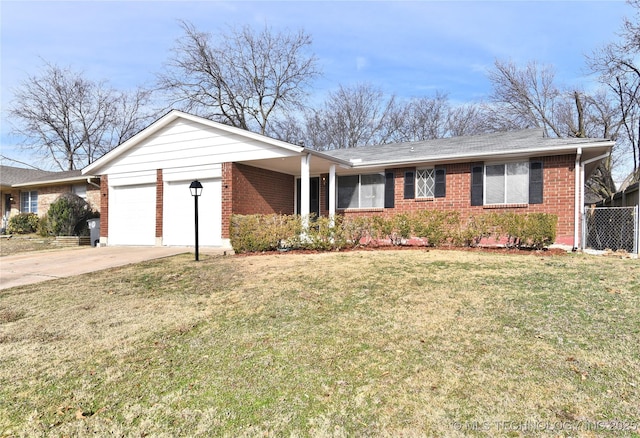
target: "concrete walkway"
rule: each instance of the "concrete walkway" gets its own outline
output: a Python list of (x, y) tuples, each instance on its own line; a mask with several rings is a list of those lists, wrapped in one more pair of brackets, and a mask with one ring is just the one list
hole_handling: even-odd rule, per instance
[[(36, 283), (52, 279), (67, 277), (140, 262), (189, 252), (193, 253), (194, 248), (180, 247), (82, 247), (50, 251), (26, 252), (10, 256), (0, 257), (0, 290), (17, 286)], [(226, 249), (208, 248), (200, 249), (201, 254), (222, 254)]]

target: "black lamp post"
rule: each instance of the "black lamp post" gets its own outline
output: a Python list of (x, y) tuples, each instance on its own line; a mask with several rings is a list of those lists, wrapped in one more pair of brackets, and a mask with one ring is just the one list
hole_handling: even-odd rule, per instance
[(191, 194), (194, 198), (195, 204), (195, 261), (199, 261), (199, 238), (198, 233), (199, 229), (198, 222), (198, 197), (202, 194), (203, 186), (198, 180), (194, 180), (189, 187)]

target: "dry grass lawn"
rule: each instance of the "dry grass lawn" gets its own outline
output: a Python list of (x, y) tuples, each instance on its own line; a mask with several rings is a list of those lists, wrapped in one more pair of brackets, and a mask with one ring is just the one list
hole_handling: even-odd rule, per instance
[(0, 291), (0, 436), (354, 436), (533, 436), (640, 436), (640, 264), (637, 260), (570, 255), (551, 257), (464, 252), (414, 250), (235, 257), (204, 256), (199, 264), (186, 255), (81, 276)]
[(33, 234), (29, 235), (20, 235), (4, 236), (0, 237), (0, 256), (6, 256), (26, 252), (44, 250), (65, 249), (63, 247), (55, 245), (55, 237), (43, 237)]

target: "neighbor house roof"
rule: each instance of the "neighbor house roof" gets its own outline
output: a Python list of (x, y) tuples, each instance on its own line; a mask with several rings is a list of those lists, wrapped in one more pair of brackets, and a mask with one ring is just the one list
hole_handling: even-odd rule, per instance
[(53, 171), (45, 171), (33, 169), (29, 169), (2, 165), (0, 168), (0, 186), (5, 187), (17, 187), (15, 188), (25, 187), (51, 185), (86, 181), (89, 175), (82, 175), (81, 170), (63, 171), (59, 172)]
[(19, 184), (14, 184), (14, 187), (26, 187), (33, 186), (50, 185), (70, 183), (77, 183), (86, 181), (88, 177), (91, 178), (94, 176), (86, 175), (82, 175), (82, 170), (74, 170), (70, 171), (53, 172), (35, 179)]
[(52, 172), (45, 171), (34, 169), (30, 169), (10, 166), (0, 165), (0, 186), (6, 187), (10, 187), (16, 184), (19, 184), (31, 180), (43, 177), (51, 174)]
[(578, 148), (587, 149), (593, 149), (596, 154), (608, 152), (615, 142), (604, 139), (578, 138), (544, 138), (542, 129), (527, 129), (513, 132), (503, 132), (479, 135), (389, 144), (325, 151), (327, 155), (337, 158), (350, 161), (354, 167), (360, 167), (421, 162), (432, 162), (481, 160), (488, 157), (544, 154), (548, 155), (575, 152)]

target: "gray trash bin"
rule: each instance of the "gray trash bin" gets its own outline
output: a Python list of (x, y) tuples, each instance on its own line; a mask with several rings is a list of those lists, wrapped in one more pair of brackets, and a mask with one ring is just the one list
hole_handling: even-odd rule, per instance
[(99, 245), (100, 237), (100, 220), (101, 219), (97, 218), (87, 220), (88, 226), (90, 232), (91, 246), (95, 247)]

